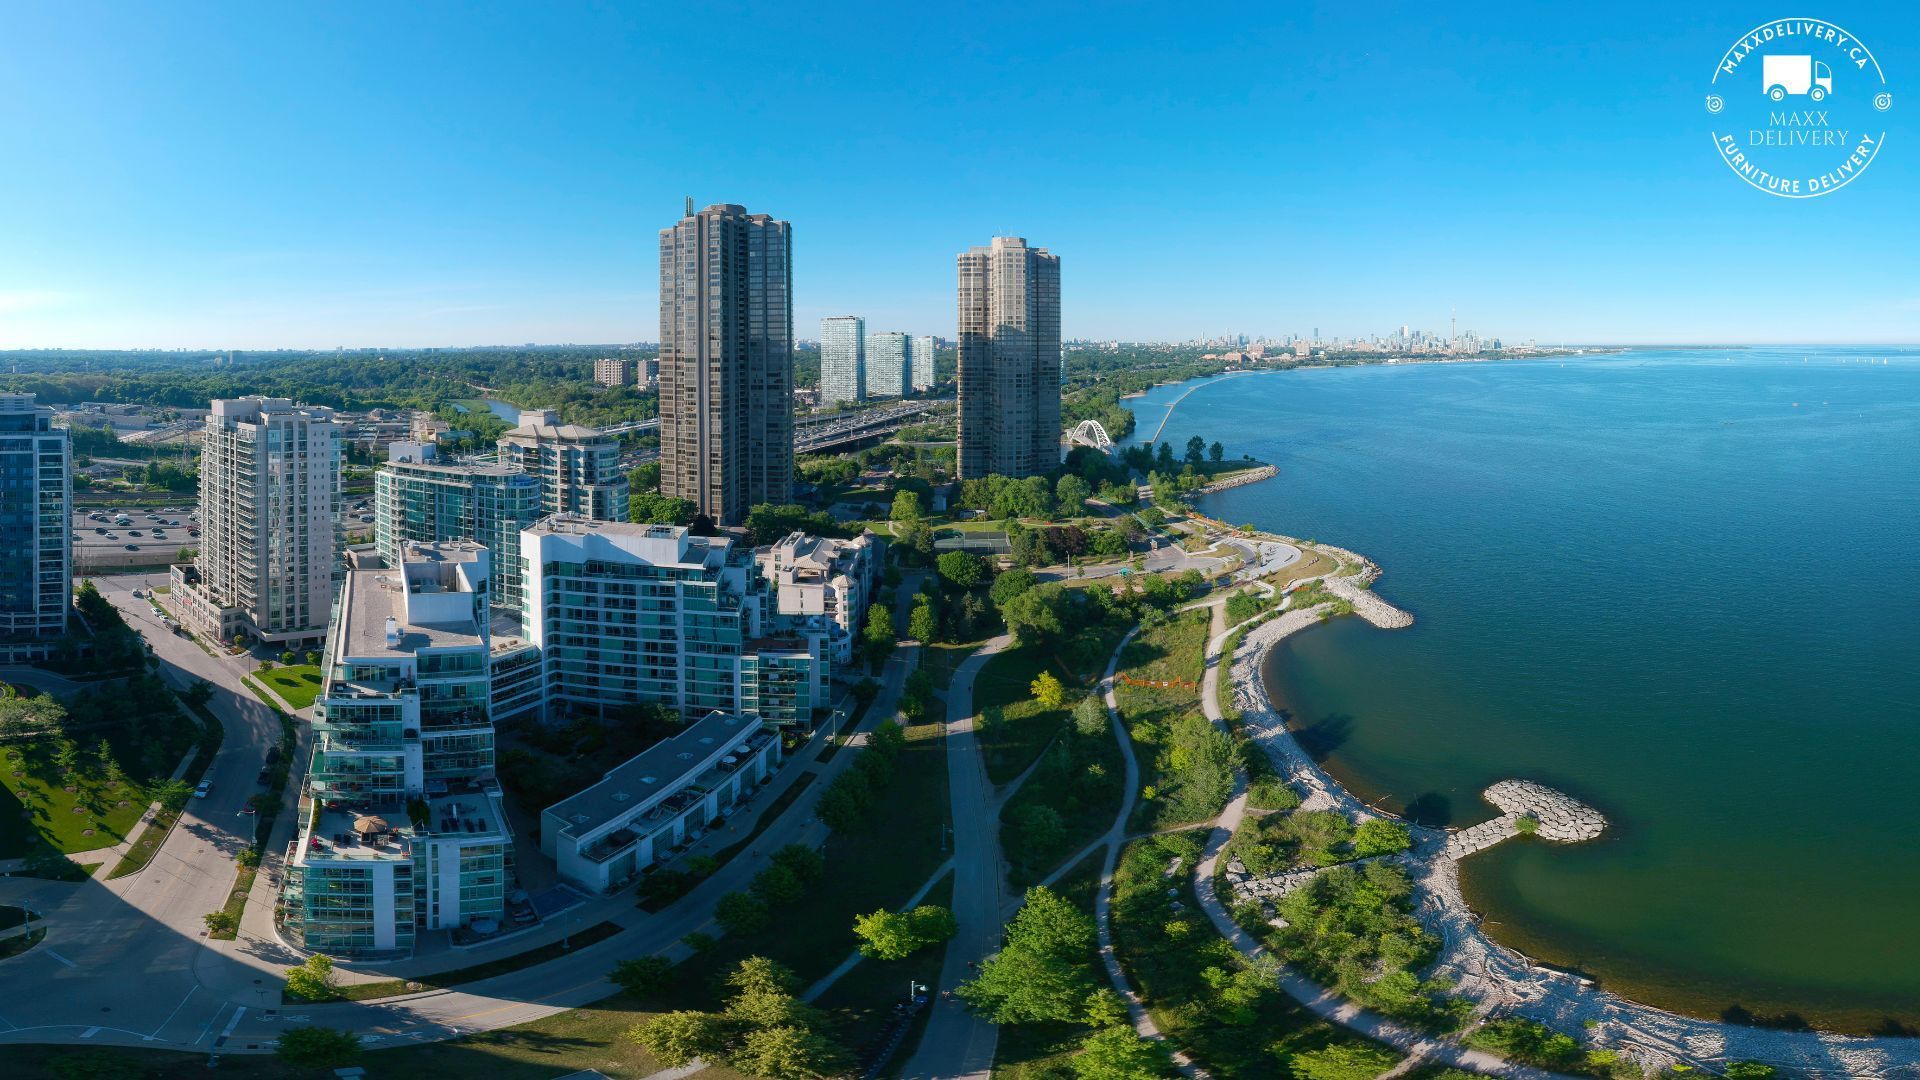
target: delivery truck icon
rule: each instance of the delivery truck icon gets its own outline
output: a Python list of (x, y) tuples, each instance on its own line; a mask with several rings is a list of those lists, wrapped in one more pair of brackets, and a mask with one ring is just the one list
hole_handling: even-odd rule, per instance
[(1832, 71), (1825, 63), (1815, 62), (1810, 55), (1768, 55), (1763, 58), (1763, 90), (1770, 99), (1777, 102), (1789, 95), (1807, 95), (1815, 102), (1822, 101), (1832, 90)]

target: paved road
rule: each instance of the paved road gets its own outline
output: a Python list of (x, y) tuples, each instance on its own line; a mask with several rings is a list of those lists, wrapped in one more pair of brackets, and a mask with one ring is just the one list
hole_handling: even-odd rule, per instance
[[(244, 933), (236, 942), (206, 942), (201, 916), (220, 907), (233, 880), (232, 855), (244, 847), (254, 819), (238, 814), (269, 746), (279, 739), (278, 718), (237, 683), (245, 662), (210, 656), (188, 638), (168, 633), (131, 589), (147, 579), (122, 577), (95, 582), (154, 646), (164, 676), (177, 687), (205, 677), (217, 687), (211, 706), (226, 728), (227, 739), (212, 768), (214, 796), (194, 803), (147, 870), (126, 879), (63, 883), (21, 878), (0, 880), (0, 903), (25, 903), (47, 914), (48, 935), (44, 943), (0, 969), (0, 1042), (84, 1042), (223, 1052), (267, 1052), (283, 1026), (309, 1023), (358, 1032), (373, 1049), (511, 1026), (591, 1003), (617, 991), (604, 976), (618, 960), (653, 954), (685, 955), (682, 938), (695, 931), (717, 932), (709, 912), (719, 896), (746, 887), (774, 850), (792, 842), (819, 846), (828, 832), (814, 815), (821, 793), (859, 754), (844, 751), (819, 769), (821, 776), (753, 844), (680, 902), (655, 915), (641, 912), (626, 894), (590, 906), (574, 929), (605, 916), (626, 925), (627, 931), (544, 964), (483, 981), (381, 1003), (278, 1007), (279, 979), (290, 956), (282, 946)], [(906, 644), (889, 660), (863, 730), (895, 714), (906, 675), (917, 663), (918, 647)], [(500, 948), (506, 956), (535, 944), (531, 940)], [(905, 586), (898, 592), (903, 608), (912, 596)]]
[[(1013, 645), (1012, 636), (1003, 634), (988, 641), (957, 668), (948, 690), (947, 752), (953, 817), (955, 878), (953, 907), (958, 929), (946, 952), (937, 990), (949, 990), (972, 977), (971, 963), (983, 961), (999, 948), (1002, 925), (1002, 868), (998, 831), (998, 803), (974, 734), (973, 683), (989, 659)], [(899, 1074), (905, 1080), (932, 1080), (936, 1078), (985, 1078), (991, 1075), (999, 1030), (967, 1009), (958, 999), (946, 1000), (936, 994), (927, 1026), (916, 1050)]]

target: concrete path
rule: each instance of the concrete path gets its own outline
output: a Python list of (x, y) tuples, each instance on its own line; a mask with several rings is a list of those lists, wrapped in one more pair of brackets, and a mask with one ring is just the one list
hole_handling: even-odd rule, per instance
[[(999, 948), (1002, 928), (1002, 871), (995, 792), (978, 749), (974, 730), (973, 685), (989, 659), (1012, 646), (1013, 636), (1004, 634), (991, 639), (967, 658), (955, 672), (948, 689), (947, 752), (954, 827), (954, 912), (959, 930), (948, 945), (937, 991), (948, 991), (971, 977), (970, 963), (982, 962)], [(962, 1002), (936, 993), (920, 1044), (898, 1075), (905, 1080), (985, 1079), (991, 1075), (998, 1034), (996, 1027), (966, 1008)]]

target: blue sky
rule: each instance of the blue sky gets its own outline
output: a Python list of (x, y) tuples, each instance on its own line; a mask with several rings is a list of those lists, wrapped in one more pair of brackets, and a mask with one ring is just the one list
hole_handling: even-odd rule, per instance
[[(683, 204), (729, 201), (794, 222), (797, 333), (814, 338), (822, 315), (862, 313), (872, 328), (952, 334), (954, 253), (1005, 231), (1060, 252), (1068, 335), (1159, 340), (1225, 332), (1363, 334), (1409, 324), (1439, 329), (1456, 308), (1463, 329), (1544, 341), (1920, 341), (1920, 14), (1893, 4), (1784, 5), (1115, 5), (457, 5), (35, 4), (0, 0), (0, 346), (259, 348), (655, 340), (658, 232)], [(1742, 184), (1717, 158), (1702, 103), (1715, 62), (1741, 32), (1785, 14), (1825, 17), (1865, 39), (1893, 83), (1887, 148), (1857, 184), (1817, 200), (1774, 199)]]

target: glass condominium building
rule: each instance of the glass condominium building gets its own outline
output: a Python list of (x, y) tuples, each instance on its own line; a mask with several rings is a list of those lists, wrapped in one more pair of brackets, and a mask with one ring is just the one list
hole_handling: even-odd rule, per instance
[(52, 427), (53, 409), (37, 405), (33, 394), (0, 394), (0, 641), (59, 638), (66, 631), (72, 596), (71, 485), (71, 444), (68, 430)]
[(404, 547), (411, 542), (429, 543), (467, 539), (482, 544), (492, 554), (492, 603), (517, 613), (524, 610), (525, 567), (519, 552), (520, 532), (543, 516), (542, 486), (538, 477), (505, 465), (440, 464), (432, 444), (392, 443), (387, 465), (375, 474), (375, 543), (383, 562), (390, 567), (399, 567)]
[(900, 332), (876, 332), (866, 338), (867, 392), (870, 397), (905, 398), (910, 392), (911, 360), (910, 335)]
[(346, 574), (329, 632), (298, 836), (289, 852), (279, 914), (289, 935), (309, 950), (343, 957), (408, 953), (422, 931), (450, 930), (501, 917), (512, 872), (512, 837), (494, 770), (494, 734), (489, 711), (489, 553), (477, 543), (406, 544), (395, 568), (354, 570)]
[(529, 566), (529, 637), (544, 655), (549, 709), (602, 713), (641, 701), (673, 706), (689, 717), (717, 711), (758, 715), (770, 721), (806, 721), (815, 707), (823, 707), (830, 668), (826, 629), (798, 629), (771, 635), (769, 591), (749, 552), (725, 537), (699, 537), (675, 526), (604, 523), (558, 516), (541, 521), (522, 535), (521, 547)]
[(865, 400), (868, 395), (867, 376), (867, 340), (864, 330), (864, 319), (857, 316), (823, 318), (821, 326), (821, 346), (820, 399), (822, 404), (857, 403)]

